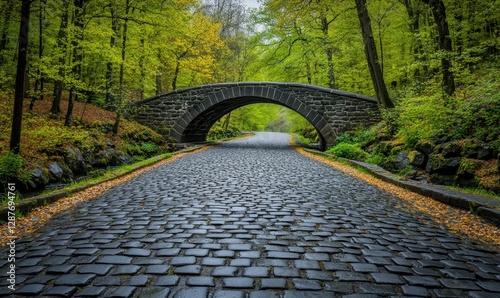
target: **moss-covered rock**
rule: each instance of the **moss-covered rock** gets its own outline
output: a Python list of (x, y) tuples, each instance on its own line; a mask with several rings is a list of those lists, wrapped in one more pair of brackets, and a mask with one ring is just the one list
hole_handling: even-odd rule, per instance
[(48, 184), (50, 180), (50, 176), (49, 175), (48, 170), (40, 168), (35, 168), (32, 173), (30, 181), (33, 182), (30, 184), (34, 185), (34, 188), (38, 189), (42, 189)]
[(466, 158), (462, 158), (461, 162), (457, 171), (457, 174), (462, 175), (474, 175), (482, 163), (480, 161), (473, 159)]
[(74, 148), (68, 148), (64, 157), (64, 160), (72, 172), (76, 175), (86, 175), (91, 168), (91, 167), (86, 161), (83, 155), (79, 149), (78, 148), (72, 149)]
[(415, 150), (408, 153), (408, 157), (410, 164), (416, 167), (420, 168), (424, 166), (426, 161), (426, 155), (418, 151)]
[(396, 157), (395, 161), (394, 162), (394, 167), (399, 171), (400, 171), (405, 168), (410, 164), (410, 161), (408, 157), (408, 152), (400, 152)]
[(460, 157), (461, 155), (462, 147), (460, 143), (461, 142), (456, 141), (455, 142), (451, 142), (445, 143), (441, 145), (440, 146), (439, 152), (446, 158), (456, 157)]
[(426, 167), (426, 171), (431, 174), (436, 173), (451, 175), (456, 174), (461, 162), (461, 158), (459, 157), (450, 158), (446, 158), (441, 154), (431, 154), (427, 163)]
[(423, 141), (416, 144), (415, 149), (416, 150), (422, 153), (427, 156), (431, 155), (434, 152), (435, 144), (429, 141)]
[(392, 140), (390, 141), (382, 141), (372, 147), (372, 153), (377, 154), (383, 154), (387, 156), (392, 155), (396, 155), (401, 151), (404, 146), (404, 144), (396, 140)]
[(455, 185), (457, 176), (455, 175), (450, 175), (434, 173), (430, 175), (430, 181), (435, 184), (444, 185)]

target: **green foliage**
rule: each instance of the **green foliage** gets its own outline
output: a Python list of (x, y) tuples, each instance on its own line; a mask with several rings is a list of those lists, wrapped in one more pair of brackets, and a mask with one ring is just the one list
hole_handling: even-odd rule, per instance
[(0, 158), (0, 179), (5, 179), (13, 177), (16, 177), (20, 172), (24, 164), (21, 156), (17, 154), (11, 153), (13, 152), (8, 152), (8, 153)]
[(404, 138), (409, 147), (413, 147), (417, 143), (421, 141), (430, 139), (437, 136), (449, 133), (446, 121), (444, 120), (451, 116), (452, 111), (446, 104), (445, 100), (440, 95), (434, 95), (432, 96), (424, 96), (404, 99), (399, 106), (401, 110), (398, 118), (399, 128), (398, 135)]
[[(408, 148), (412, 148), (417, 142), (439, 138), (445, 138), (451, 140), (455, 140), (467, 138), (475, 138), (491, 144), (496, 147), (496, 142), (500, 137), (500, 96), (498, 92), (500, 84), (497, 78), (500, 73), (500, 69), (490, 68), (488, 74), (477, 76), (474, 86), (470, 86), (459, 91), (455, 98), (444, 97), (439, 94), (417, 96), (402, 98), (397, 108), (397, 116), (398, 130), (397, 135), (403, 138)], [(431, 91), (434, 87), (430, 86), (427, 88)]]
[(368, 157), (368, 153), (367, 153), (357, 145), (356, 144), (342, 143), (341, 143), (329, 149), (325, 152), (335, 155), (335, 156), (344, 158), (363, 161), (364, 159)]
[(386, 161), (386, 157), (382, 154), (378, 153), (379, 154), (370, 154), (365, 160), (365, 162), (376, 165), (381, 166), (383, 166)]
[(159, 148), (156, 145), (148, 143), (144, 143), (140, 145), (140, 150), (145, 153), (145, 155), (150, 157), (156, 154), (157, 153)]
[(40, 148), (44, 148), (48, 151), (51, 151), (59, 149), (63, 147), (63, 145), (70, 144), (78, 144), (79, 147), (83, 149), (90, 149), (92, 146), (92, 139), (88, 131), (79, 129), (75, 127), (61, 127), (44, 125), (33, 131), (26, 131), (25, 134), (33, 140), (37, 140)]
[(353, 142), (359, 144), (362, 148), (366, 146), (367, 144), (371, 142), (377, 133), (376, 126), (369, 128), (361, 128), (356, 131), (353, 137)]
[(360, 148), (364, 148), (367, 144), (371, 143), (371, 142), (377, 133), (377, 126), (373, 126), (368, 128), (360, 127), (354, 131), (341, 134), (335, 139), (335, 144), (346, 143), (353, 144), (357, 144)]
[(143, 143), (139, 145), (137, 144), (131, 144), (127, 145), (122, 148), (125, 153), (130, 156), (135, 160), (138, 161), (143, 160), (161, 153), (163, 151), (161, 147), (157, 145), (150, 143)]
[(406, 166), (397, 173), (399, 175), (402, 177), (406, 177), (416, 169), (413, 166), (409, 165), (407, 166)]
[(340, 135), (335, 139), (335, 144), (346, 143), (352, 143), (353, 141), (351, 135), (348, 133), (344, 133)]
[(236, 137), (240, 135), (241, 131), (237, 128), (233, 126), (232, 126), (227, 129), (224, 128), (219, 126), (214, 126), (209, 132), (207, 138), (209, 140), (215, 140), (226, 139)]

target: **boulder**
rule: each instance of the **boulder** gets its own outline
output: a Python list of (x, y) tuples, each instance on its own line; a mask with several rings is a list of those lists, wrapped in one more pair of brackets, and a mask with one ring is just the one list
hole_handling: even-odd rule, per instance
[(75, 149), (69, 148), (64, 158), (65, 162), (74, 175), (86, 175), (91, 168), (91, 166), (87, 164), (84, 157), (79, 149)]
[(115, 144), (108, 140), (107, 142), (106, 140), (106, 146), (109, 148), (114, 148), (117, 146)]
[(109, 148), (105, 150), (105, 155), (108, 160), (108, 165), (111, 166), (118, 166), (122, 164), (120, 158), (119, 160), (119, 155), (116, 151), (116, 150), (112, 148)]
[(128, 156), (124, 154), (121, 154), (118, 158), (122, 164), (132, 164), (134, 161)]
[(424, 141), (416, 144), (415, 149), (420, 152), (427, 156), (431, 155), (434, 151), (435, 145), (432, 143), (428, 141)]
[(74, 174), (70, 168), (63, 162), (58, 162), (58, 164), (63, 171), (62, 181), (65, 182), (72, 182), (73, 180)]
[(49, 165), (49, 171), (51, 178), (50, 180), (54, 181), (58, 181), (58, 182), (62, 181), (62, 180), (64, 173), (63, 169), (61, 168), (57, 162), (54, 162)]
[(418, 151), (411, 151), (408, 155), (408, 157), (410, 164), (414, 166), (419, 168), (424, 167), (426, 160), (426, 155)]
[(493, 157), (493, 150), (488, 146), (482, 146), (482, 147), (478, 149), (477, 153), (477, 157), (478, 159), (482, 159), (484, 160), (489, 159)]
[(477, 158), (478, 150), (481, 147), (485, 145), (484, 143), (477, 139), (466, 139), (462, 141), (464, 142), (463, 143), (461, 155), (468, 158)]
[(462, 158), (459, 167), (457, 171), (457, 174), (462, 175), (475, 175), (477, 169), (484, 163), (478, 160), (466, 158)]
[(92, 167), (95, 168), (104, 168), (108, 166), (109, 160), (107, 154), (106, 156), (106, 151), (100, 151), (92, 156), (91, 155), (91, 160), (90, 162)]
[(410, 161), (408, 157), (408, 153), (406, 152), (400, 152), (397, 156), (394, 162), (394, 166), (397, 170), (401, 170), (403, 169), (410, 164)]
[(32, 173), (31, 176), (31, 181), (35, 186), (35, 188), (44, 188), (46, 184), (47, 185), (50, 180), (49, 174), (45, 172), (40, 168), (35, 168)]
[(457, 175), (451, 175), (439, 174), (435, 173), (435, 174), (430, 175), (430, 181), (435, 184), (444, 185), (454, 185), (457, 177), (455, 176)]
[(486, 160), (486, 159), (490, 159), (494, 157), (494, 150), (486, 143), (477, 139), (468, 139), (463, 141), (464, 142), (463, 147), (461, 154), (466, 157), (470, 158)]
[(461, 158), (457, 157), (453, 158), (449, 158), (445, 159), (442, 165), (438, 171), (438, 172), (445, 173), (456, 173), (461, 163)]
[(403, 144), (398, 142), (390, 141), (382, 141), (378, 143), (379, 144), (373, 146), (373, 150), (371, 150), (375, 153), (380, 153), (386, 155), (390, 155), (395, 153), (396, 152), (400, 151), (403, 146)]
[(426, 167), (426, 171), (431, 174), (435, 173), (446, 174), (456, 174), (461, 162), (461, 158), (459, 157), (450, 158), (446, 158), (441, 154), (431, 154), (427, 163)]
[(456, 142), (450, 142), (440, 145), (440, 152), (445, 158), (456, 157), (460, 157), (461, 155), (462, 148), (459, 142), (455, 141)]

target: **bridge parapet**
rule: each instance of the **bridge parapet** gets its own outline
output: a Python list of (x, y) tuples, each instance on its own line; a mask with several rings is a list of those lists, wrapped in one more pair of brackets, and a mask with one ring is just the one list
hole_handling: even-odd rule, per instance
[(318, 131), (321, 137), (323, 147), (327, 147), (333, 143), (337, 135), (360, 125), (367, 125), (372, 124), (380, 120), (380, 113), (375, 99), (352, 93), (316, 86), (294, 83), (254, 82), (241, 82), (204, 85), (164, 93), (132, 104), (139, 108), (134, 118), (139, 122), (165, 134), (172, 142), (191, 142), (204, 141), (209, 130), (216, 121), (229, 112), (239, 107), (254, 103), (271, 103), (285, 106), (297, 112), (306, 118)]

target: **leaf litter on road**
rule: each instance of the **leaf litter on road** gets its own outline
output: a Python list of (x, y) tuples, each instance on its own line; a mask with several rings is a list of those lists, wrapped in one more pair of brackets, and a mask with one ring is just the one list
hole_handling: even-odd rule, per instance
[(428, 197), (423, 196), (392, 184), (385, 182), (370, 175), (357, 170), (350, 166), (307, 152), (300, 147), (296, 147), (297, 152), (308, 157), (337, 169), (349, 175), (359, 179), (386, 191), (394, 195), (403, 200), (405, 207), (408, 211), (417, 210), (430, 216), (433, 221), (446, 228), (454, 234), (461, 236), (465, 235), (470, 238), (480, 243), (498, 251), (500, 246), (500, 228), (494, 225), (489, 223), (480, 217), (464, 210), (458, 209)]

